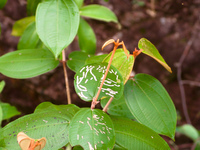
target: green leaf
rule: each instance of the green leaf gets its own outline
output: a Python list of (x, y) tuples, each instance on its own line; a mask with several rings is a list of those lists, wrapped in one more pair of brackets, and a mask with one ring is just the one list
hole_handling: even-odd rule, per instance
[(42, 48), (42, 45), (38, 35), (36, 31), (35, 22), (34, 22), (30, 24), (25, 30), (22, 35), (20, 39), (17, 47), (19, 48), (17, 49), (27, 49)]
[(95, 54), (96, 50), (96, 38), (93, 30), (90, 26), (85, 20), (81, 18), (80, 21), (78, 32), (78, 38), (79, 46), (81, 50), (81, 51), (85, 52), (89, 54)]
[(76, 4), (73, 0), (46, 0), (46, 1), (39, 4), (36, 11), (36, 29), (38, 34), (40, 38), (47, 47), (52, 51), (56, 58), (58, 57), (62, 50), (68, 46), (71, 43), (75, 36), (78, 30), (80, 15), (79, 17), (79, 12), (78, 8)]
[(157, 61), (158, 62), (170, 72), (172, 72), (171, 69), (167, 64), (163, 58), (160, 54), (158, 50), (156, 48), (151, 42), (144, 38), (141, 38), (138, 43), (138, 47), (144, 51), (141, 52), (151, 57)]
[[(74, 82), (75, 88), (76, 93), (80, 96), (80, 98), (86, 101), (90, 101), (95, 97), (97, 93), (103, 78), (108, 64), (106, 63), (102, 63), (98, 64), (89, 64), (84, 66), (76, 73)], [(106, 96), (113, 97), (117, 99), (120, 98), (123, 93), (123, 88), (124, 90), (123, 84), (123, 80), (121, 75), (117, 69), (115, 67), (111, 66), (109, 70), (108, 74), (105, 80), (104, 84), (102, 88), (99, 96), (98, 99), (102, 99), (101, 98)]]
[(12, 78), (18, 78), (22, 79), (25, 78), (29, 78), (37, 76), (41, 74), (43, 74), (51, 70), (52, 70), (58, 66), (59, 62), (57, 59), (56, 61), (54, 57), (52, 54), (49, 50), (41, 49), (30, 49), (26, 50), (20, 50), (8, 53), (0, 57), (0, 72), (5, 75)]
[(165, 89), (159, 81), (153, 77), (149, 75), (145, 74), (138, 74), (136, 75), (135, 75), (134, 79), (130, 80), (126, 83), (124, 91), (125, 99), (127, 105), (137, 121), (147, 126), (159, 134), (165, 135), (169, 137), (174, 140), (174, 136), (176, 127), (176, 120), (177, 122), (176, 114), (176, 110), (174, 105), (169, 95)]
[(136, 150), (170, 150), (169, 146), (168, 145), (157, 133), (145, 126), (137, 122), (130, 120), (126, 118), (116, 117), (112, 116), (111, 118), (113, 122), (116, 136), (116, 144), (124, 148), (121, 149)]
[[(123, 49), (117, 49), (114, 56), (111, 64), (116, 68), (118, 69), (121, 74), (122, 75), (124, 84), (126, 83), (130, 76), (134, 63), (134, 61), (135, 61), (133, 56), (131, 54), (127, 60), (127, 57)], [(104, 60), (103, 62), (107, 62), (108, 63), (111, 57), (112, 53), (112, 51)], [(128, 54), (130, 53), (127, 50)]]
[(3, 116), (3, 120), (9, 119), (17, 115), (18, 115), (22, 114), (17, 110), (15, 106), (12, 106), (8, 103), (4, 103), (0, 102), (0, 106), (2, 107)]
[(49, 110), (45, 110), (40, 112), (27, 115), (16, 120), (10, 123), (6, 126), (0, 130), (1, 139), (0, 146), (7, 149), (11, 149), (15, 148), (16, 150), (20, 150), (20, 148), (17, 142), (16, 138), (18, 133), (22, 131), (32, 138), (37, 139), (44, 137), (48, 140), (47, 141), (46, 145), (43, 150), (59, 149), (65, 145), (69, 142), (68, 135), (68, 128), (69, 124), (71, 121), (72, 117), (71, 113), (66, 113), (68, 109), (71, 110), (72, 105), (65, 105), (65, 110), (63, 105), (61, 109), (60, 110), (58, 105), (56, 108), (58, 109)]
[(80, 15), (85, 17), (89, 17), (90, 18), (99, 20), (107, 22), (112, 22), (110, 21), (117, 23), (118, 23), (118, 21), (116, 15), (109, 9), (103, 6), (99, 5), (87, 5), (89, 6), (85, 6), (80, 9)]
[(34, 15), (35, 15), (36, 9), (38, 5), (42, 0), (27, 0), (27, 13), (29, 16)]
[(74, 0), (78, 7), (79, 9), (83, 4), (84, 0)]
[(114, 145), (115, 141), (115, 135), (112, 121), (108, 115), (104, 112), (102, 110), (96, 109), (91, 110), (90, 108), (81, 108), (76, 114), (72, 120), (69, 126), (69, 139), (72, 146), (78, 145), (82, 146), (85, 150), (88, 149), (112, 149)]
[(7, 1), (8, 0), (0, 0), (0, 9), (1, 9), (6, 5)]
[(176, 132), (179, 133), (180, 133), (188, 137), (194, 141), (195, 141), (199, 138), (199, 134), (197, 130), (198, 129), (195, 129), (192, 125), (188, 124), (185, 124), (185, 125), (178, 127), (177, 126)]
[[(124, 117), (131, 118), (129, 119), (134, 119), (134, 118), (126, 104), (125, 101), (124, 95), (123, 95), (118, 99), (113, 99), (109, 106), (108, 105), (107, 113), (109, 113), (111, 115), (119, 116)], [(104, 108), (107, 103), (108, 102), (110, 98), (105, 98), (100, 101), (101, 102), (101, 106)]]
[(1, 125), (3, 118), (3, 111), (1, 105), (0, 106), (0, 131), (1, 129)]
[(67, 61), (67, 65), (72, 71), (76, 72), (81, 68), (84, 66), (86, 59), (90, 57), (90, 55), (85, 53), (85, 52), (78, 51), (74, 51), (70, 53), (68, 57), (69, 57), (69, 60)]
[(102, 55), (97, 55), (87, 58), (87, 59), (85, 63), (86, 64), (98, 63), (102, 63), (106, 56), (108, 56), (108, 54), (104, 54)]
[(29, 24), (35, 21), (35, 16), (29, 16), (31, 17), (26, 17), (19, 20), (14, 23), (11, 35), (16, 36), (21, 36), (22, 34)]
[(0, 94), (5, 86), (5, 81), (1, 81), (0, 84)]
[(62, 114), (69, 116), (72, 118), (80, 109), (79, 107), (73, 104), (63, 105), (55, 105), (50, 102), (44, 102), (42, 103), (36, 107), (35, 111), (33, 112), (36, 113), (46, 112), (55, 111), (62, 112)]

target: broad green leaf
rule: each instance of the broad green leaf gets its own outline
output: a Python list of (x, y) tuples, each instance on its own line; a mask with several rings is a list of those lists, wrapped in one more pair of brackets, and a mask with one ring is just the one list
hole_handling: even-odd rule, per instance
[(37, 76), (41, 74), (43, 74), (51, 70), (52, 70), (58, 66), (59, 62), (58, 60), (55, 60), (55, 58), (52, 53), (48, 50), (42, 49), (29, 49), (25, 50), (20, 50), (8, 53), (0, 57), (0, 73), (12, 78), (29, 78)]
[(29, 49), (40, 48), (42, 47), (41, 42), (38, 35), (36, 31), (35, 22), (34, 22), (30, 24), (25, 30), (22, 35), (20, 39), (17, 47), (19, 48), (17, 49)]
[(85, 52), (89, 54), (95, 54), (96, 50), (96, 38), (93, 30), (90, 26), (85, 20), (81, 18), (80, 21), (78, 32), (78, 38), (79, 46), (81, 50), (81, 51)]
[(7, 1), (8, 0), (0, 0), (0, 9), (1, 9), (6, 5)]
[(138, 43), (138, 47), (144, 51), (141, 52), (151, 57), (157, 61), (158, 62), (170, 72), (172, 72), (171, 69), (167, 64), (163, 58), (160, 54), (158, 50), (156, 48), (151, 42), (144, 38), (140, 39)]
[(176, 132), (179, 133), (180, 133), (188, 137), (194, 141), (198, 139), (199, 138), (199, 134), (197, 130), (198, 129), (195, 129), (192, 125), (188, 124), (185, 124), (185, 125), (178, 127), (177, 126)]
[(34, 112), (35, 113), (47, 112), (54, 111), (62, 112), (62, 114), (69, 116), (72, 118), (76, 113), (76, 112), (80, 110), (81, 109), (77, 106), (73, 104), (65, 105), (55, 105), (50, 102), (44, 102), (42, 103), (36, 107), (36, 108)]
[(59, 109), (59, 106), (55, 107), (58, 109), (48, 110), (46, 110), (28, 115), (22, 117), (10, 123), (0, 130), (0, 136), (1, 134), (0, 141), (0, 146), (9, 150), (15, 148), (15, 150), (20, 150), (20, 148), (17, 142), (16, 138), (18, 133), (22, 131), (32, 138), (37, 139), (44, 137), (48, 140), (43, 150), (59, 149), (59, 148), (64, 146), (65, 145), (69, 142), (68, 135), (68, 127), (71, 120), (73, 116), (69, 113), (66, 113), (67, 109), (72, 106), (66, 105), (65, 104), (65, 109), (63, 108)]
[(133, 79), (128, 81), (125, 86), (124, 92), (125, 98), (125, 100), (129, 109), (136, 119), (138, 121), (143, 124), (147, 126), (159, 134), (165, 135), (169, 137), (174, 140), (174, 136), (176, 127), (176, 120), (177, 122), (176, 114), (176, 110), (174, 105), (169, 95), (165, 89), (159, 81), (153, 77), (149, 75), (145, 74), (136, 74)]
[(22, 114), (17, 110), (15, 106), (12, 106), (8, 103), (4, 103), (0, 102), (0, 106), (2, 107), (3, 115), (3, 120), (9, 119), (17, 115), (18, 115)]
[(34, 15), (35, 15), (36, 10), (37, 6), (42, 0), (27, 0), (27, 13), (29, 16)]
[(89, 17), (90, 18), (99, 20), (107, 22), (112, 22), (110, 21), (117, 23), (118, 23), (118, 21), (116, 15), (109, 9), (105, 7), (100, 5), (94, 5), (96, 4), (92, 5), (85, 6), (81, 8), (80, 9), (80, 15), (85, 17)]
[(76, 146), (72, 149), (75, 150), (85, 150), (80, 146)]
[[(129, 119), (134, 119), (134, 118), (126, 104), (125, 101), (124, 95), (123, 95), (118, 99), (113, 99), (109, 106), (107, 110), (107, 114), (108, 113), (111, 115), (119, 116), (124, 117), (131, 118)], [(107, 103), (108, 102), (110, 98), (108, 97), (103, 99), (100, 102), (102, 107), (104, 108)]]
[(76, 72), (81, 68), (84, 66), (86, 59), (90, 57), (90, 55), (85, 53), (85, 52), (78, 51), (74, 51), (70, 53), (68, 57), (70, 59), (67, 61), (67, 65), (72, 71)]
[(5, 86), (5, 81), (1, 81), (0, 84), (0, 94)]
[(108, 115), (104, 112), (102, 110), (96, 109), (91, 110), (90, 108), (82, 108), (76, 113), (69, 126), (69, 139), (72, 146), (78, 145), (82, 146), (85, 150), (88, 149), (92, 150), (97, 149), (112, 149), (114, 145), (115, 141), (115, 135), (112, 121)]
[(36, 11), (36, 29), (38, 34), (40, 38), (43, 42), (53, 53), (56, 58), (60, 55), (61, 51), (65, 48), (71, 43), (75, 36), (78, 30), (80, 15), (79, 17), (79, 12), (78, 8), (76, 4), (73, 0), (46, 0), (46, 1), (39, 4)]
[(102, 63), (105, 58), (108, 54), (105, 54), (101, 55), (97, 55), (87, 58), (86, 62), (84, 63), (87, 64), (98, 63)]
[[(116, 68), (118, 69), (121, 74), (122, 75), (124, 84), (126, 83), (131, 73), (134, 63), (134, 61), (135, 61), (133, 56), (131, 54), (127, 59), (127, 57), (123, 49), (117, 49), (114, 56), (111, 64)], [(112, 53), (112, 51), (104, 60), (103, 62), (107, 62), (108, 63), (111, 57)], [(127, 50), (128, 54), (130, 53)]]
[(83, 4), (84, 0), (74, 0), (78, 7), (79, 9)]
[[(77, 72), (74, 78), (75, 78), (74, 82), (75, 88), (76, 93), (80, 96), (80, 98), (86, 101), (90, 101), (95, 97), (97, 93), (105, 73), (108, 64), (106, 63), (100, 63), (98, 64), (91, 64), (85, 65), (78, 71)], [(120, 98), (123, 92), (124, 87), (123, 86), (123, 81), (122, 77), (120, 73), (115, 67), (111, 66), (102, 88), (99, 96), (98, 99), (102, 99), (101, 98), (106, 96), (113, 97), (117, 99)]]
[[(1, 123), (3, 119), (3, 111), (1, 105), (0, 106), (0, 128), (1, 128)], [(0, 130), (1, 130), (1, 129), (0, 129)]]
[(113, 122), (116, 136), (116, 144), (124, 148), (121, 149), (134, 150), (170, 150), (170, 148), (166, 142), (155, 132), (149, 128), (137, 122), (127, 119), (128, 118), (117, 117), (112, 116), (111, 118)]
[(35, 21), (35, 16), (29, 16), (31, 17), (26, 17), (19, 20), (14, 23), (11, 35), (16, 36), (21, 36), (22, 34), (29, 24)]

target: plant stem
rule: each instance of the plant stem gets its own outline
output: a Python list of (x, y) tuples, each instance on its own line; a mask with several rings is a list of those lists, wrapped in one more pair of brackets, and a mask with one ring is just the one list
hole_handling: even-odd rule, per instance
[(98, 102), (97, 101), (101, 91), (101, 89), (103, 86), (105, 80), (107, 76), (109, 69), (111, 65), (112, 60), (114, 56), (116, 50), (119, 45), (119, 40), (115, 43), (113, 44), (115, 44), (113, 50), (112, 54), (107, 67), (104, 77), (102, 80), (101, 84), (98, 91), (96, 96), (94, 98), (91, 105), (91, 109), (94, 109), (96, 105)]
[(103, 110), (105, 112), (107, 112), (108, 107), (114, 98), (112, 96), (107, 103)]
[(71, 104), (71, 99), (70, 92), (69, 83), (67, 71), (66, 64), (65, 54), (65, 50), (63, 50), (62, 53), (62, 61), (64, 73), (65, 78), (65, 82), (66, 88), (67, 98), (68, 104)]

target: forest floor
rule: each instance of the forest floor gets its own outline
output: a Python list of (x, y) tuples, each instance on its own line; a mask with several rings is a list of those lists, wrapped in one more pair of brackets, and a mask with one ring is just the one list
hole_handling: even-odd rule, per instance
[[(180, 87), (180, 83), (183, 79), (183, 85), (185, 92), (186, 105), (192, 125), (200, 131), (200, 44), (200, 0), (175, 0), (158, 0), (153, 3), (146, 0), (111, 0), (108, 2), (104, 2), (103, 0), (95, 1), (86, 0), (86, 4), (92, 4), (97, 3), (107, 7), (114, 11), (120, 22), (121, 28), (114, 23), (106, 23), (99, 21), (88, 19), (87, 20), (94, 30), (97, 38), (97, 53), (99, 52), (103, 43), (109, 39), (118, 39), (123, 40), (127, 48), (131, 53), (135, 49), (140, 38), (144, 37), (151, 41), (157, 48), (165, 60), (172, 69), (172, 73), (167, 72), (161, 65), (151, 58), (142, 54), (141, 56), (137, 57), (134, 67), (134, 73), (145, 73), (153, 76), (160, 80), (170, 95), (176, 107), (178, 114), (178, 126), (188, 123), (187, 119), (185, 118), (183, 106), (182, 108), (184, 94), (181, 97)], [(0, 97), (3, 102), (8, 102), (12, 105), (16, 106), (22, 113), (22, 115), (32, 113), (37, 105), (45, 101), (49, 101), (55, 104), (67, 104), (67, 97), (65, 91), (65, 82), (62, 67), (61, 65), (54, 70), (41, 76), (33, 78), (20, 80), (18, 79), (13, 79), (0, 75), (0, 80), (5, 80), (6, 84), (5, 88)], [(2, 33), (0, 39), (0, 55), (16, 50), (19, 37), (11, 36), (11, 32), (14, 22), (26, 16), (26, 0), (8, 0), (6, 5), (0, 12), (0, 21), (2, 28)], [(184, 136), (176, 135), (176, 139), (175, 143), (166, 138), (172, 149), (176, 149), (176, 145), (181, 150), (185, 150), (190, 149), (192, 145), (192, 141)], [(71, 92), (73, 103), (81, 107), (91, 105), (79, 99), (74, 90), (73, 83), (74, 73), (68, 69)], [(68, 47), (67, 54), (75, 50), (79, 50), (77, 39)], [(178, 68), (180, 72), (182, 79), (178, 78)], [(105, 53), (109, 53), (110, 52), (109, 48), (106, 48)]]

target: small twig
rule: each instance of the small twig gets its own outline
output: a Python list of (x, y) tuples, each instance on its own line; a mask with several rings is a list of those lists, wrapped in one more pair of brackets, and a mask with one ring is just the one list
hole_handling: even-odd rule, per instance
[(107, 112), (108, 107), (114, 98), (112, 97), (111, 97), (104, 108), (103, 109), (104, 112)]
[[(177, 78), (180, 90), (182, 103), (183, 111), (185, 117), (188, 124), (191, 124), (191, 122), (188, 112), (187, 108), (186, 99), (185, 91), (183, 85), (182, 76), (181, 78), (182, 70), (182, 65), (186, 57), (187, 57), (191, 47), (195, 38), (196, 34), (195, 35), (196, 31), (193, 30), (193, 32), (192, 36), (188, 42), (187, 43), (183, 53), (182, 54), (178, 63), (177, 68)], [(198, 22), (193, 25), (196, 27)]]
[(62, 61), (64, 73), (65, 78), (65, 82), (66, 88), (67, 98), (68, 104), (71, 104), (71, 99), (70, 92), (69, 83), (67, 71), (66, 64), (65, 54), (65, 50), (63, 50), (62, 53)]
[(188, 84), (192, 86), (196, 86), (200, 87), (200, 82), (187, 80), (182, 80), (183, 85), (184, 84)]

